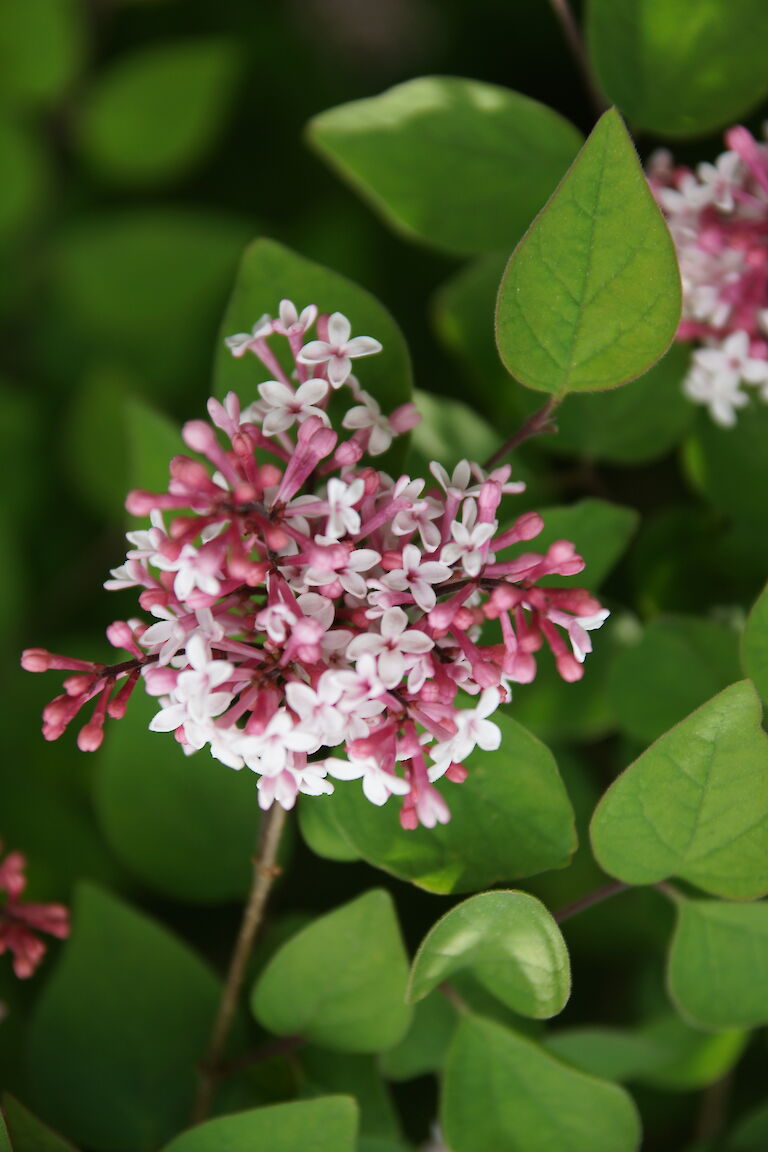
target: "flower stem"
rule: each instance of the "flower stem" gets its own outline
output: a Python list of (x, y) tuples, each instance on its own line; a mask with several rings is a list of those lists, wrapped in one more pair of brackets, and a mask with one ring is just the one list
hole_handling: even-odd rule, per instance
[(631, 886), (621, 881), (616, 881), (594, 890), (554, 914), (554, 919), (560, 923), (591, 907), (600, 903), (618, 893), (627, 889)]
[(543, 407), (532, 414), (523, 424), (516, 433), (500, 446), (484, 463), (483, 468), (487, 470), (504, 458), (507, 454), (529, 438), (539, 434), (556, 432), (556, 425), (552, 422), (551, 417), (559, 403), (559, 399), (553, 396), (546, 403)]
[(261, 925), (269, 894), (280, 869), (276, 863), (279, 846), (286, 818), (286, 811), (278, 804), (274, 804), (267, 815), (263, 824), (258, 853), (253, 861), (253, 880), (230, 963), (226, 981), (211, 1035), (207, 1054), (201, 1065), (192, 1122), (200, 1122), (209, 1115), (217, 1082), (220, 1078), (222, 1058), (234, 1019), (249, 959), (256, 935)]
[(579, 27), (574, 17), (567, 0), (550, 0), (551, 7), (559, 23), (597, 115), (600, 116), (608, 107), (600, 90), (592, 70)]

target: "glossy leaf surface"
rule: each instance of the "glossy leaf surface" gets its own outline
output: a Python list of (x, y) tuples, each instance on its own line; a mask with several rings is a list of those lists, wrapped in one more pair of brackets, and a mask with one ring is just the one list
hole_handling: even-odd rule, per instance
[(570, 964), (566, 946), (557, 924), (541, 902), (524, 892), (499, 891), (479, 894), (454, 907), (434, 925), (421, 944), (412, 966), (408, 998), (417, 1002), (457, 971), (469, 969), (485, 988), (510, 1008), (525, 1016), (548, 1018), (563, 1010), (570, 993)]

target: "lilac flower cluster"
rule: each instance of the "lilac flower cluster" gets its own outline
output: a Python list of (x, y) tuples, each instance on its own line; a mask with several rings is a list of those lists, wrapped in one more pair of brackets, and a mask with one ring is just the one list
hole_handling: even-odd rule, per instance
[[(172, 459), (167, 493), (133, 491), (126, 502), (130, 513), (150, 516), (149, 528), (128, 533), (128, 557), (105, 584), (110, 589), (140, 588), (139, 603), (155, 620), (113, 623), (107, 637), (129, 657), (112, 666), (74, 660), (34, 648), (26, 651), (22, 661), (28, 670), (66, 669), (65, 692), (44, 709), (44, 736), (55, 740), (89, 699), (97, 705), (77, 738), (82, 750), (100, 746), (105, 718), (123, 716), (130, 693), (140, 678), (160, 706), (149, 727), (173, 734), (188, 753), (207, 746), (214, 757), (235, 770), (246, 767), (257, 775), (261, 807), (292, 807), (298, 794), (332, 793), (334, 780), (360, 780), (367, 799), (380, 806), (393, 794), (401, 798), (401, 823), (407, 828), (446, 822), (450, 812), (434, 781), (465, 779), (464, 761), (475, 748), (497, 749), (501, 731), (488, 717), (510, 697), (510, 683), (532, 681), (536, 672), (535, 652), (546, 642), (564, 679), (578, 680), (591, 643), (588, 633), (609, 615), (585, 589), (538, 587), (541, 577), (574, 575), (585, 566), (570, 542), (557, 541), (543, 553), (506, 551), (539, 535), (541, 516), (528, 512), (503, 529), (498, 520), (502, 496), (521, 492), (507, 465), (488, 472), (464, 460), (450, 474), (433, 462), (430, 482), (365, 466), (363, 456), (376, 457), (419, 419), (411, 403), (385, 416), (351, 373), (352, 361), (379, 352), (378, 341), (352, 335), (348, 319), (282, 301), (276, 320), (264, 315), (249, 332), (226, 340), (234, 356), (254, 354), (274, 377), (258, 386), (259, 399), (243, 409), (235, 394), (208, 403), (210, 422), (193, 420), (183, 427), (184, 442), (195, 455)], [(352, 435), (340, 440), (326, 411), (333, 392), (352, 397), (340, 424)], [(285, 340), (293, 368), (285, 372), (272, 344)], [(496, 638), (486, 638), (487, 621), (495, 621)], [(477, 698), (473, 707), (461, 706), (463, 693)]]
[(677, 339), (699, 341), (683, 386), (688, 397), (707, 406), (714, 421), (727, 428), (735, 423), (737, 410), (749, 403), (749, 394), (741, 385), (753, 385), (752, 394), (768, 402), (768, 144), (758, 143), (744, 127), (735, 126), (724, 135), (729, 149), (718, 157), (715, 164), (700, 163), (695, 171), (675, 165), (669, 151), (656, 151), (649, 164), (649, 180), (668, 221), (680, 264), (684, 290), (683, 315)]

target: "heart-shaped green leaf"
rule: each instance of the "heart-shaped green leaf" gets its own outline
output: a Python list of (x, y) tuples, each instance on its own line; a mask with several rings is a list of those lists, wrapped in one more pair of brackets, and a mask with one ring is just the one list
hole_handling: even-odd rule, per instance
[(121, 861), (153, 889), (170, 896), (194, 902), (216, 902), (246, 895), (252, 874), (252, 862), (260, 820), (257, 793), (252, 775), (232, 772), (206, 755), (185, 756), (178, 743), (148, 730), (158, 703), (138, 689), (127, 713), (101, 751), (96, 782), (96, 804), (103, 832)]
[(715, 1029), (752, 1028), (768, 1023), (768, 902), (736, 904), (717, 901), (680, 899), (677, 903), (677, 923), (668, 959), (668, 983), (671, 996), (681, 1014), (696, 1026)]
[(602, 88), (635, 126), (663, 135), (687, 137), (706, 133), (736, 120), (768, 93), (765, 59), (768, 52), (768, 11), (762, 0), (697, 0), (693, 6), (689, 0), (589, 0), (587, 23), (588, 50)]
[(396, 1045), (408, 1029), (411, 1012), (405, 1001), (408, 964), (391, 897), (384, 890), (373, 890), (314, 921), (280, 948), (258, 979), (252, 995), (252, 1008), (259, 1022), (278, 1035), (299, 1035), (335, 1050), (354, 1052), (376, 1052)]
[(506, 369), (524, 385), (562, 397), (573, 391), (597, 391), (624, 383), (646, 372), (663, 354), (673, 338), (680, 317), (681, 293), (677, 260), (670, 235), (650, 191), (632, 143), (618, 114), (612, 110), (602, 116), (565, 178), (511, 256), (499, 289), (496, 316), (497, 344)]
[(434, 991), (415, 1004), (410, 1027), (400, 1043), (381, 1055), (379, 1059), (382, 1072), (388, 1079), (396, 1081), (407, 1080), (439, 1070), (443, 1064), (446, 1050), (454, 1032), (457, 1020), (457, 1010), (441, 991)]
[(330, 1096), (308, 1101), (295, 1101), (219, 1117), (189, 1129), (173, 1139), (162, 1152), (248, 1152), (252, 1149), (263, 1149), (269, 1152), (356, 1152), (357, 1110), (353, 1100), (344, 1096)]
[(423, 77), (398, 85), (381, 95), (328, 110), (313, 119), (308, 126), (309, 143), (392, 225), (409, 236), (449, 252), (468, 254), (513, 246), (580, 148), (581, 136), (569, 122), (544, 105), (504, 88), (456, 77)]
[(540, 901), (524, 892), (497, 891), (479, 894), (454, 907), (434, 925), (421, 944), (412, 966), (408, 997), (413, 1001), (421, 1000), (434, 988), (460, 970), (469, 969), (483, 986), (511, 1009), (525, 1016), (548, 1018), (562, 1011), (570, 994), (570, 962), (565, 942), (554, 919)]
[(459, 787), (443, 781), (437, 784), (452, 812), (449, 823), (430, 829), (403, 830), (394, 801), (379, 808), (370, 803), (357, 785), (338, 785), (333, 796), (317, 798), (328, 810), (341, 834), (361, 857), (372, 864), (428, 890), (441, 893), (472, 891), (566, 865), (576, 846), (573, 811), (552, 755), (533, 735), (506, 715), (496, 714), (494, 720), (502, 730), (501, 748), (492, 753), (475, 750), (466, 760), (469, 776)]
[(751, 682), (743, 681), (729, 687), (661, 737), (613, 783), (597, 807), (591, 826), (592, 845), (599, 864), (610, 874), (630, 884), (649, 884), (676, 875), (719, 897), (747, 900), (768, 893), (768, 737), (761, 727), (761, 706)]
[(753, 681), (763, 700), (768, 703), (768, 585), (753, 606), (743, 634), (743, 660), (745, 671)]
[(123, 1152), (151, 1152), (188, 1122), (194, 1096), (198, 1065), (205, 1052), (219, 996), (219, 982), (195, 954), (163, 928), (96, 887), (82, 886), (75, 901), (72, 936), (38, 1003), (29, 1035), (30, 1069), (33, 1103), (45, 1118), (83, 1145)]
[(486, 1152), (490, 1149), (513, 1149), (528, 1152), (633, 1152), (639, 1145), (640, 1127), (635, 1105), (623, 1089), (568, 1067), (536, 1044), (488, 1020), (466, 1015), (461, 1021), (449, 1053), (442, 1090), (441, 1115), (447, 1141), (453, 1152)]

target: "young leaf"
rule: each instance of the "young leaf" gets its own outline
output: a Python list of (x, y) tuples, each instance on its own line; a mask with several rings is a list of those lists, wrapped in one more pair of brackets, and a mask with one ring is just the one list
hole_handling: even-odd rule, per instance
[(511, 256), (499, 290), (496, 315), (498, 352), (509, 373), (526, 386), (562, 397), (572, 391), (597, 391), (624, 383), (646, 372), (662, 355), (673, 338), (680, 317), (681, 291), (677, 260), (670, 235), (650, 191), (632, 143), (617, 112), (605, 112), (564, 179)]
[(753, 606), (743, 634), (743, 662), (746, 673), (750, 676), (764, 701), (768, 703), (768, 584)]
[(384, 890), (373, 890), (314, 921), (280, 948), (258, 979), (252, 995), (252, 1010), (262, 1025), (278, 1035), (300, 1034), (313, 1042), (341, 1052), (377, 1052), (397, 1044), (409, 1026), (410, 1010), (405, 1001), (408, 963), (391, 898)]
[(737, 1028), (753, 1028), (768, 1023), (768, 903), (735, 904), (717, 901), (680, 899), (677, 904), (677, 923), (668, 959), (668, 983), (671, 996), (681, 1014), (695, 1026), (714, 1029)]
[[(306, 259), (269, 239), (258, 239), (250, 244), (243, 255), (234, 288), (222, 324), (215, 363), (214, 393), (221, 398), (232, 389), (248, 404), (257, 394), (257, 385), (265, 379), (266, 369), (251, 355), (235, 359), (224, 344), (225, 336), (249, 330), (264, 313), (274, 315), (282, 298), (289, 298), (300, 308), (314, 302), (322, 313), (341, 312), (350, 319), (353, 335), (371, 335), (383, 345), (383, 351), (365, 360), (359, 372), (361, 386), (375, 398), (385, 414), (411, 399), (412, 381), (408, 350), (399, 329), (390, 315), (367, 291), (340, 275)], [(405, 436), (395, 441), (395, 453), (405, 451)], [(390, 461), (390, 452), (383, 459)]]
[(437, 784), (452, 811), (451, 821), (431, 829), (402, 830), (394, 801), (380, 808), (371, 804), (357, 787), (338, 787), (333, 795), (318, 801), (327, 807), (344, 839), (368, 862), (428, 890), (441, 893), (472, 891), (565, 865), (576, 847), (573, 811), (552, 755), (532, 734), (506, 715), (498, 714), (493, 718), (503, 731), (500, 750), (490, 753), (476, 749), (467, 759), (468, 779), (458, 787), (445, 782)]
[[(5, 1093), (0, 1110), (0, 1152), (76, 1152), (74, 1146), (36, 1118), (32, 1113), (13, 1097)], [(5, 1133), (6, 1143), (2, 1143)]]
[(188, 1122), (194, 1096), (198, 1064), (205, 1051), (219, 996), (219, 983), (199, 958), (166, 930), (101, 890), (84, 884), (78, 891), (75, 903), (73, 933), (58, 966), (40, 998), (30, 1027), (30, 1072), (33, 1102), (45, 1118), (83, 1145), (123, 1152), (150, 1152)]
[(768, 93), (765, 59), (768, 51), (768, 11), (762, 0), (697, 0), (693, 8), (688, 0), (603, 0), (589, 0), (586, 29), (589, 54), (600, 82), (608, 97), (639, 128), (670, 137), (701, 135), (737, 120)]
[(345, 1096), (330, 1096), (309, 1101), (293, 1101), (219, 1117), (188, 1129), (166, 1145), (162, 1152), (246, 1152), (250, 1149), (263, 1149), (269, 1152), (356, 1152), (357, 1110), (353, 1100)]
[(230, 105), (239, 64), (233, 43), (213, 38), (153, 45), (119, 60), (95, 80), (86, 96), (80, 127), (80, 144), (86, 159), (105, 176), (126, 184), (153, 184), (173, 178), (190, 168), (213, 143)]
[(224, 901), (246, 895), (252, 874), (252, 858), (257, 839), (260, 817), (255, 781), (250, 773), (234, 773), (206, 755), (185, 756), (178, 743), (148, 730), (158, 702), (138, 689), (114, 739), (107, 739), (99, 758), (95, 796), (98, 815), (105, 835), (120, 860), (151, 888), (169, 896), (198, 903)]
[(457, 971), (469, 969), (484, 987), (511, 1009), (523, 1015), (541, 1019), (550, 1017), (562, 1011), (570, 994), (570, 963), (566, 946), (557, 924), (541, 902), (524, 892), (498, 891), (479, 894), (454, 907), (434, 925), (421, 944), (412, 965), (408, 996), (411, 1001), (418, 1001)]
[(660, 738), (615, 781), (597, 807), (591, 825), (592, 846), (599, 865), (612, 876), (631, 884), (650, 884), (676, 875), (719, 897), (747, 900), (768, 893), (768, 737), (761, 728), (761, 704), (749, 680), (730, 686)]
[(448, 1057), (441, 1096), (441, 1117), (448, 1145), (456, 1152), (486, 1152), (490, 1149), (518, 1149), (531, 1152), (634, 1152), (640, 1141), (640, 1124), (632, 1099), (619, 1087), (570, 1068), (536, 1044), (488, 1020), (465, 1015), (460, 1023)]
[(423, 77), (399, 85), (380, 95), (331, 109), (312, 119), (307, 130), (310, 143), (390, 224), (410, 237), (451, 253), (468, 254), (513, 246), (574, 157), (582, 140), (573, 125), (544, 105), (501, 87), (454, 77)]
[(650, 743), (740, 676), (738, 653), (738, 635), (734, 628), (714, 621), (685, 616), (663, 616), (652, 620), (645, 628), (638, 642), (619, 649), (608, 691), (621, 727), (632, 738), (642, 743)]

